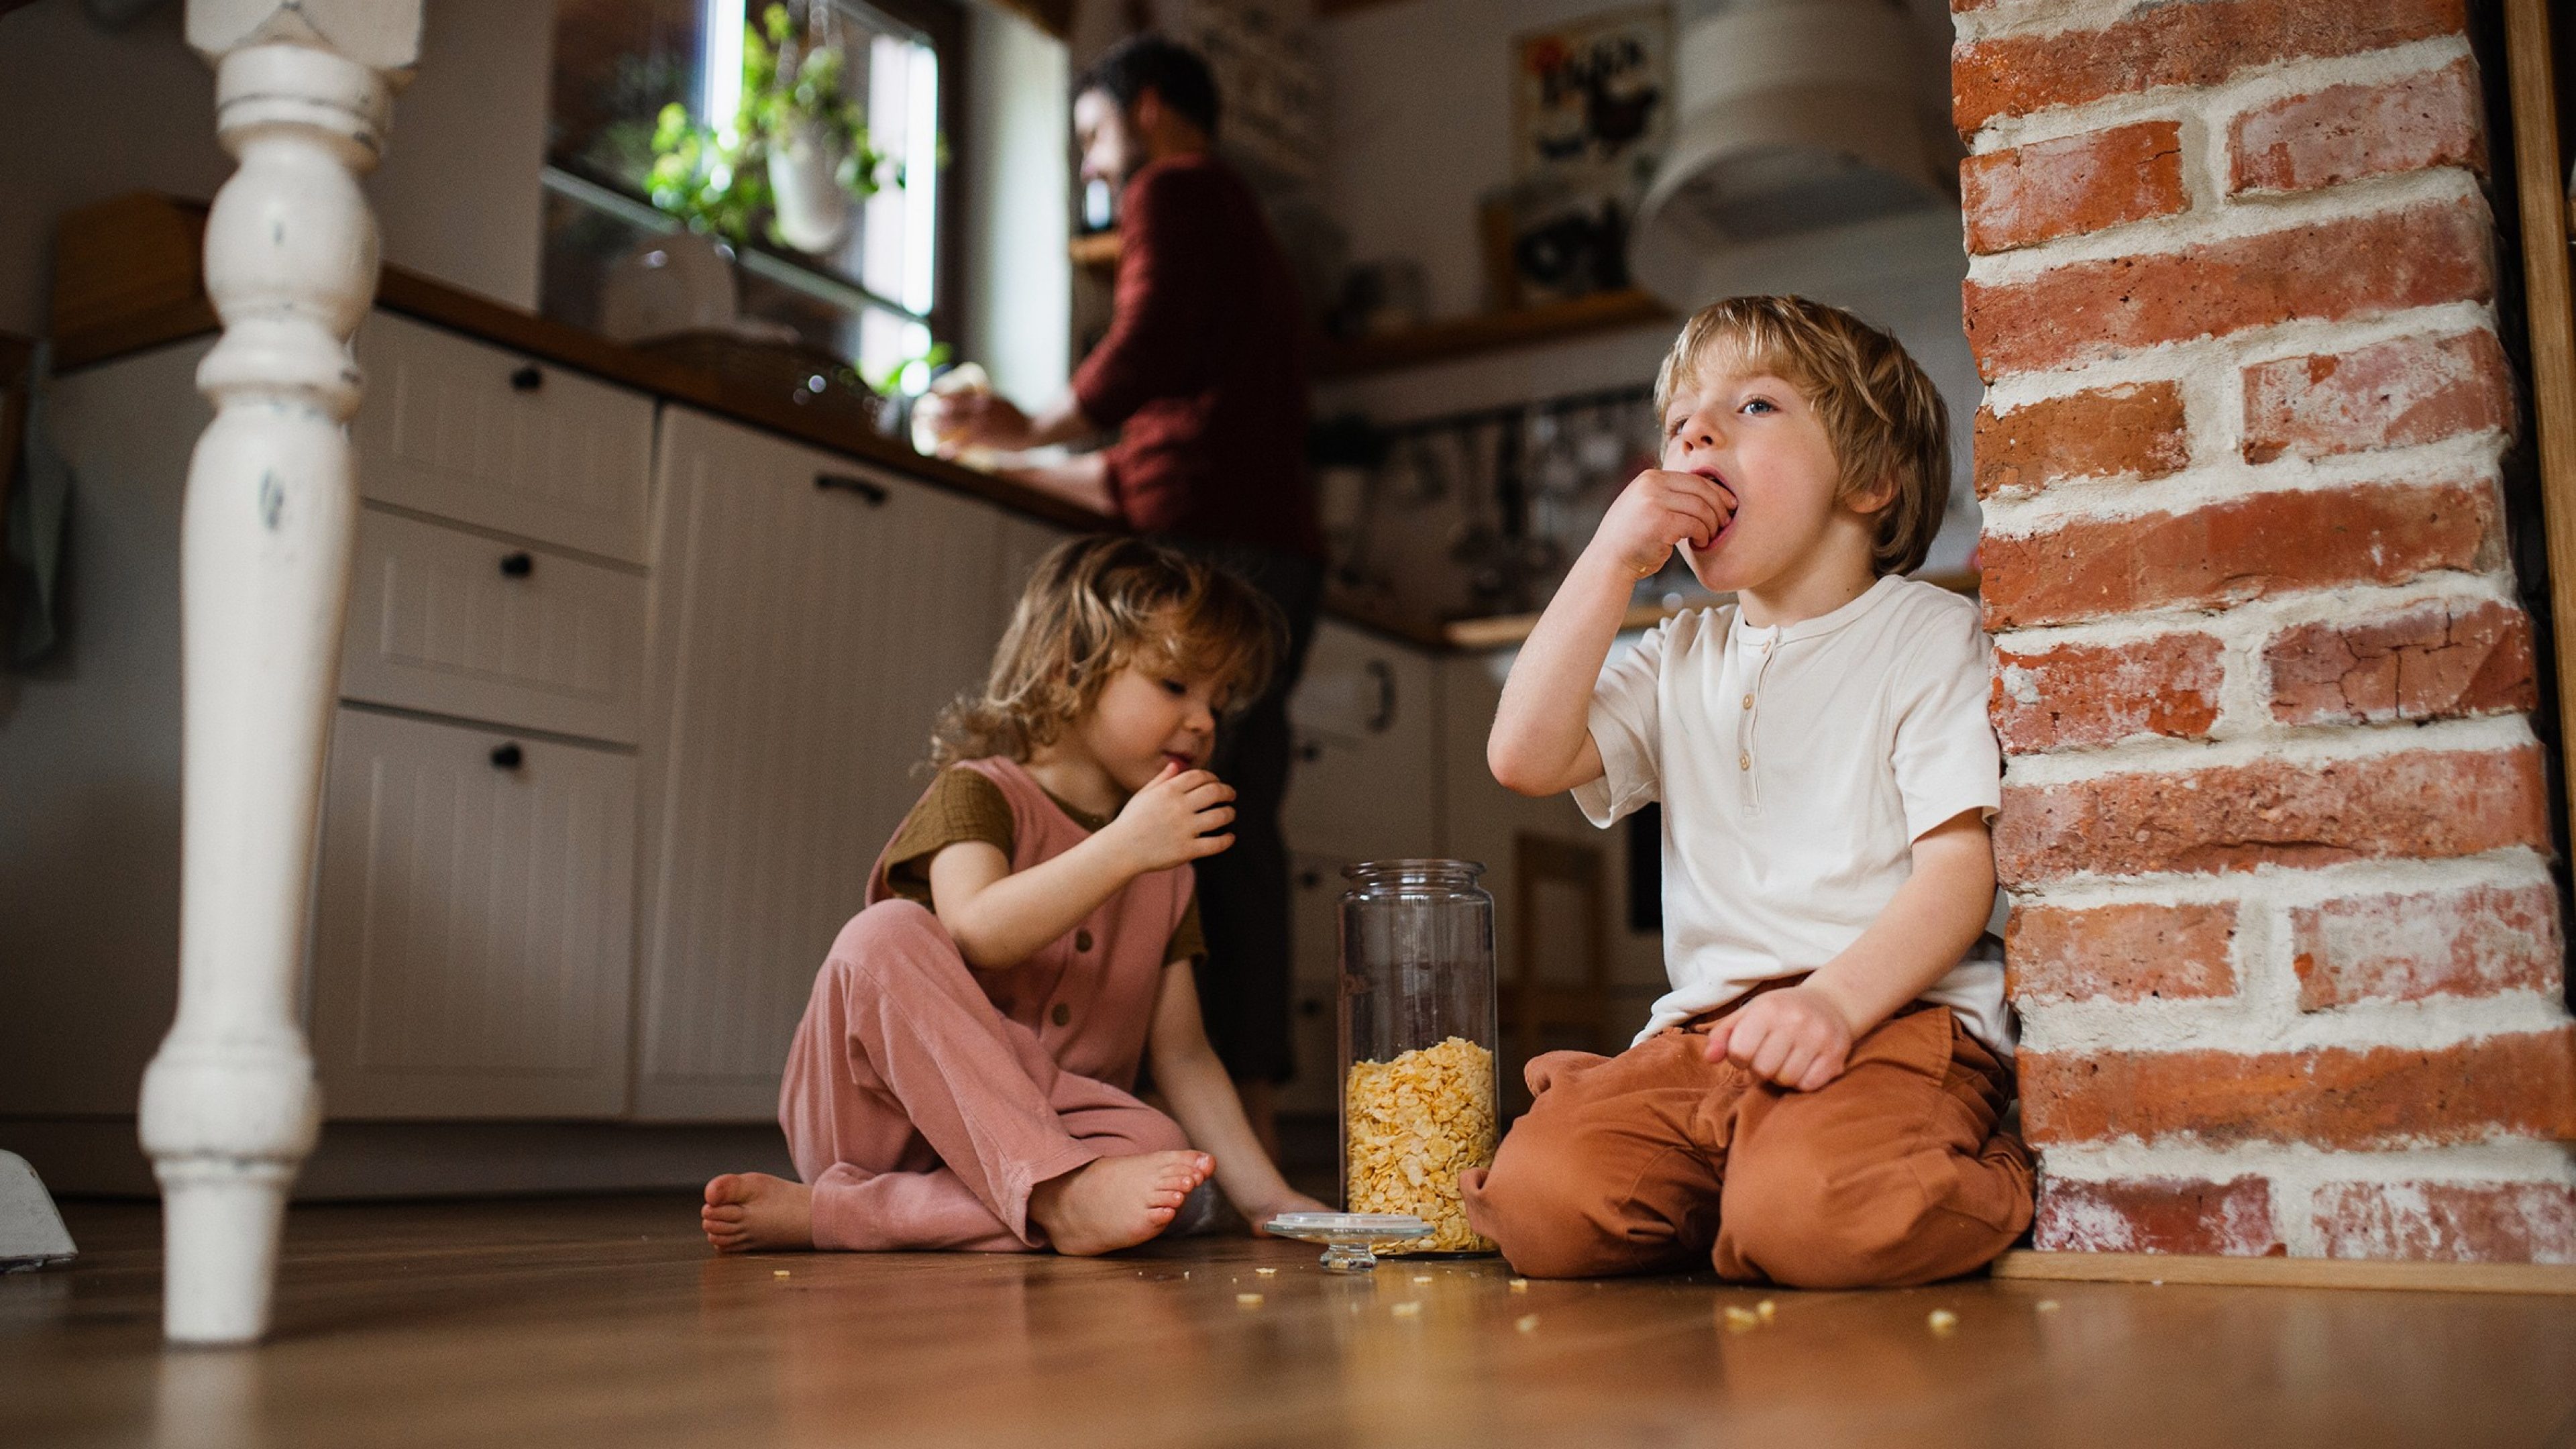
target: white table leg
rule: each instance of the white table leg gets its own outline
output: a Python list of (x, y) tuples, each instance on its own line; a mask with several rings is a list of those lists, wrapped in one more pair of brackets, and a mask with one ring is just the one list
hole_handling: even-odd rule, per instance
[(265, 1332), (286, 1190), (317, 1135), (320, 1103), (298, 1014), (318, 805), (354, 538), (356, 486), (345, 425), (358, 403), (361, 382), (345, 344), (371, 302), (378, 268), (376, 228), (356, 178), (375, 165), (400, 68), (416, 57), (420, 0), (191, 1), (190, 41), (218, 62), (218, 136), (241, 164), (216, 197), (206, 233), (205, 282), (226, 330), (199, 370), (199, 384), (218, 409), (193, 455), (183, 509), (183, 843), (180, 990), (177, 1021), (144, 1076), (139, 1129), (165, 1194), (165, 1334), (183, 1344), (248, 1342)]

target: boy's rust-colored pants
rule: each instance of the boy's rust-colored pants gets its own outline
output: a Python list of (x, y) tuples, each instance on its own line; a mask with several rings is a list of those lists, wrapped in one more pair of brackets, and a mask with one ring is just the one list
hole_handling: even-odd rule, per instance
[(1687, 1268), (1704, 1255), (1723, 1279), (1819, 1288), (1910, 1285), (1963, 1274), (1986, 1265), (2022, 1234), (2032, 1218), (2033, 1169), (2027, 1147), (1997, 1123), (2013, 1096), (2011, 1071), (1939, 1006), (1915, 1004), (1861, 1038), (1840, 1078), (1808, 1094), (1754, 1081), (1741, 1066), (1704, 1059), (1711, 1018), (1668, 1030), (1615, 1057), (1560, 1051), (1532, 1059), (1526, 1073), (1536, 1101), (1501, 1143), (1492, 1169), (1461, 1174), (1466, 1215), (1520, 1273), (1537, 1277), (1599, 1276)]

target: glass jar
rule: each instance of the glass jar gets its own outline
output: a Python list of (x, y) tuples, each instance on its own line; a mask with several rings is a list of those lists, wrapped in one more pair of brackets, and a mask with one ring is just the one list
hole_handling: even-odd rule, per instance
[(1461, 1171), (1491, 1164), (1498, 1132), (1497, 1005), (1492, 897), (1475, 882), (1484, 866), (1455, 859), (1403, 859), (1356, 864), (1343, 871), (1351, 884), (1339, 903), (1342, 1178), (1348, 1212), (1412, 1214), (1431, 1226), (1429, 1236), (1381, 1250), (1402, 1253), (1492, 1252), (1495, 1246), (1468, 1228), (1457, 1183)]

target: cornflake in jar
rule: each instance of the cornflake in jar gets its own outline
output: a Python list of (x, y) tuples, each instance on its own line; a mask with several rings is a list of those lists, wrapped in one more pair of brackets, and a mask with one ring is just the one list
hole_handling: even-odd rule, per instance
[(1346, 1088), (1347, 1210), (1354, 1213), (1411, 1213), (1432, 1227), (1431, 1235), (1385, 1252), (1491, 1252), (1495, 1245), (1468, 1227), (1457, 1178), (1465, 1169), (1490, 1165), (1496, 1142), (1493, 1053), (1475, 1042), (1454, 1035), (1433, 1046), (1407, 1051), (1386, 1062), (1359, 1061), (1352, 1065)]

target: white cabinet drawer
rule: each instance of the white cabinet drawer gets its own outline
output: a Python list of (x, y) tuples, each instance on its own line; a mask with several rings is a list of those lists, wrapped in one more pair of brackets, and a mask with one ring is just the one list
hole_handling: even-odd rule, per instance
[(1347, 860), (1436, 855), (1442, 847), (1437, 786), (1438, 692), (1435, 663), (1423, 654), (1328, 619), (1320, 624), (1290, 709), (1297, 751), (1282, 817), (1289, 842), (1297, 850)]
[(343, 708), (337, 717), (325, 801), (314, 949), (313, 1038), (326, 1101), (334, 1117), (610, 1117), (626, 1107), (628, 1002), (631, 971), (635, 766), (631, 754)]
[(1340, 898), (1347, 886), (1340, 858), (1292, 852), (1290, 865), (1292, 953), (1291, 1024), (1294, 1040), (1294, 1076), (1281, 1086), (1274, 1101), (1282, 1113), (1329, 1116), (1339, 1112), (1337, 1003), (1340, 993), (1338, 925)]
[(512, 544), (371, 509), (362, 509), (342, 663), (342, 693), (350, 699), (621, 743), (638, 740), (643, 672), (642, 618), (646, 599), (642, 577), (570, 556)]
[(353, 347), (366, 379), (365, 400), (351, 426), (364, 496), (568, 548), (637, 563), (644, 562), (654, 409), (650, 398), (406, 319), (377, 311), (361, 326)]

